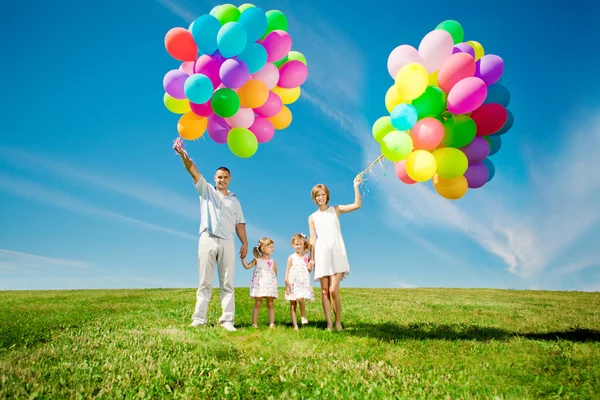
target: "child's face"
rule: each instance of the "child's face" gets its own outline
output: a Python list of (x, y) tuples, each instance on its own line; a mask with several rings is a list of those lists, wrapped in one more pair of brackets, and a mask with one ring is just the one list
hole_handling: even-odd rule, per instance
[(268, 255), (269, 255), (273, 254), (274, 250), (274, 244), (270, 244), (266, 246), (262, 246), (263, 254)]
[(304, 241), (300, 239), (294, 239), (292, 243), (292, 246), (296, 252), (296, 253), (300, 253), (303, 252), (304, 248)]
[(318, 190), (315, 196), (315, 200), (318, 206), (327, 204), (327, 195), (324, 190), (320, 189), (322, 190)]

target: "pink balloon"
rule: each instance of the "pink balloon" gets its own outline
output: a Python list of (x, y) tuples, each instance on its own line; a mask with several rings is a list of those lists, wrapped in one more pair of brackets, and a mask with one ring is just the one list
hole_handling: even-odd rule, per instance
[(184, 61), (179, 68), (182, 71), (190, 75), (194, 74), (194, 67), (195, 61)]
[(267, 35), (262, 41), (261, 43), (266, 50), (268, 55), (267, 62), (274, 62), (278, 61), (282, 59), (291, 51), (292, 45), (292, 41), (291, 36), (287, 32), (280, 30), (274, 30)]
[(441, 143), (444, 136), (444, 128), (442, 123), (438, 120), (432, 117), (428, 117), (417, 121), (411, 130), (411, 136), (413, 143), (415, 149), (428, 150), (434, 149)]
[(259, 107), (254, 109), (257, 115), (268, 118), (274, 116), (278, 114), (282, 108), (283, 104), (281, 98), (277, 94), (273, 92), (269, 92), (268, 100), (263, 105)]
[(397, 74), (401, 67), (407, 64), (412, 63), (418, 63), (424, 66), (424, 61), (420, 54), (413, 46), (407, 45), (400, 45), (393, 50), (389, 55), (387, 65), (390, 76), (395, 79)]
[(239, 127), (240, 128), (244, 128), (248, 129), (254, 122), (255, 118), (254, 111), (248, 108), (239, 108), (237, 112), (231, 117), (225, 118), (225, 120), (230, 127), (233, 128)]
[(428, 73), (432, 73), (440, 68), (445, 60), (453, 53), (454, 44), (452, 36), (446, 31), (441, 29), (437, 29), (430, 32), (421, 40), (418, 51), (424, 61), (424, 65)]
[(266, 84), (267, 88), (270, 90), (274, 88), (277, 84), (279, 80), (280, 73), (278, 68), (274, 64), (270, 63), (266, 63), (262, 69), (256, 73), (251, 75), (251, 78), (259, 80)]
[(212, 116), (214, 113), (213, 108), (212, 110), (211, 100), (201, 104), (198, 104), (190, 102), (190, 107), (192, 112), (199, 116), (208, 117)]
[(208, 120), (207, 130), (210, 138), (215, 142), (219, 144), (223, 144), (227, 143), (227, 139), (230, 129), (231, 129), (224, 119), (221, 117), (216, 115), (212, 115)]
[(405, 160), (393, 163), (395, 164), (395, 170), (396, 174), (400, 181), (401, 181), (406, 184), (413, 184), (417, 183), (413, 179), (409, 177), (406, 171), (405, 164)]
[(221, 83), (220, 75), (219, 75), (222, 62), (218, 61), (217, 59), (207, 55), (201, 55), (196, 61), (194, 67), (194, 72), (203, 74), (209, 77), (213, 84), (213, 87), (217, 88)]
[(464, 114), (472, 112), (483, 104), (487, 95), (487, 87), (484, 81), (476, 77), (468, 77), (458, 82), (450, 91), (447, 98), (447, 110), (454, 114)]
[(459, 52), (452, 55), (446, 59), (440, 68), (438, 74), (438, 83), (440, 88), (445, 92), (449, 92), (456, 83), (465, 78), (474, 76), (476, 67), (475, 61), (473, 57), (466, 53)]
[(254, 122), (249, 129), (256, 136), (259, 143), (264, 143), (270, 141), (273, 137), (275, 132), (273, 124), (267, 119), (259, 116), (254, 118)]
[(279, 79), (277, 85), (282, 88), (293, 88), (297, 87), (301, 85), (307, 80), (308, 70), (305, 64), (300, 61), (296, 60), (292, 60), (287, 62), (281, 66)]

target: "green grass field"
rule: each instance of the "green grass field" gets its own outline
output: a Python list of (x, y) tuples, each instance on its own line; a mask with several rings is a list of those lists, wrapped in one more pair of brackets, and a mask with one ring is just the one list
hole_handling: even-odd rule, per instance
[[(125, 290), (0, 292), (0, 398), (229, 398), (233, 399), (284, 398), (342, 399), (377, 398), (429, 399), (434, 398), (478, 398), (523, 399), (558, 398), (597, 399), (600, 395), (600, 293), (442, 289), (342, 289), (344, 332), (327, 332), (319, 299), (308, 306), (309, 326), (292, 331), (288, 303), (281, 299), (276, 302), (276, 328), (268, 329), (266, 309), (261, 310), (260, 329), (250, 328), (252, 302), (246, 289), (236, 289), (236, 332), (230, 333), (218, 327), (188, 328), (195, 301), (195, 290)], [(215, 324), (221, 312), (216, 289), (208, 312)]]

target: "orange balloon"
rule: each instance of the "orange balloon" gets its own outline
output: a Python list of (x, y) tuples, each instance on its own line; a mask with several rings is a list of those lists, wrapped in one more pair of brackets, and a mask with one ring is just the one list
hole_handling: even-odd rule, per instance
[(243, 108), (257, 108), (265, 104), (268, 98), (269, 94), (269, 90), (267, 86), (263, 81), (255, 79), (249, 79), (243, 86), (239, 88), (237, 92), (240, 99), (240, 106)]
[(286, 128), (291, 124), (292, 120), (292, 114), (290, 110), (287, 106), (283, 105), (279, 113), (272, 117), (267, 118), (273, 125), (274, 129), (278, 130), (282, 130)]
[(183, 139), (190, 140), (195, 140), (201, 137), (205, 132), (207, 128), (208, 120), (206, 117), (199, 116), (194, 113), (190, 111), (186, 113), (181, 116), (178, 122), (177, 129), (180, 135)]
[(198, 49), (191, 33), (187, 29), (179, 27), (170, 29), (165, 36), (165, 46), (169, 54), (174, 58), (181, 61), (195, 61), (198, 54)]
[(440, 196), (449, 200), (456, 200), (464, 196), (468, 189), (468, 183), (464, 175), (459, 176), (455, 178), (449, 179), (440, 177), (436, 174), (433, 178), (433, 185), (436, 191)]

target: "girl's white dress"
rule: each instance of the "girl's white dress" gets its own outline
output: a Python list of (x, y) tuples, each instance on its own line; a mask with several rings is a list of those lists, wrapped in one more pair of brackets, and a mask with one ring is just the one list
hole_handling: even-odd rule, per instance
[(290, 288), (289, 294), (285, 293), (285, 300), (293, 301), (300, 299), (305, 299), (309, 301), (314, 301), (314, 293), (310, 278), (310, 274), (308, 270), (308, 256), (300, 256), (295, 253), (290, 256), (292, 260), (292, 264), (288, 273), (288, 281)]
[(277, 281), (273, 265), (273, 260), (269, 259), (267, 260), (260, 258), (256, 259), (256, 263), (252, 277), (250, 289), (250, 297), (271, 297), (278, 298), (278, 293)]
[(312, 215), (317, 237), (315, 248), (315, 259), (314, 280), (318, 281), (320, 277), (331, 276), (341, 272), (343, 280), (349, 274), (350, 270), (345, 244), (341, 232), (340, 222), (334, 207), (330, 207), (324, 211), (317, 210)]

